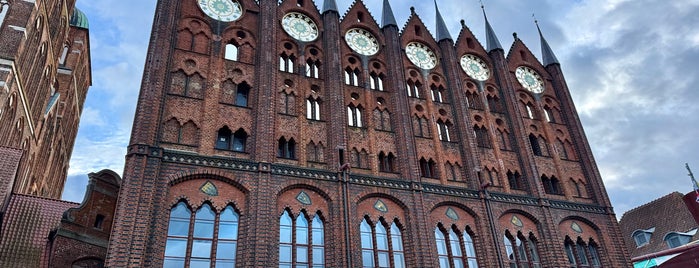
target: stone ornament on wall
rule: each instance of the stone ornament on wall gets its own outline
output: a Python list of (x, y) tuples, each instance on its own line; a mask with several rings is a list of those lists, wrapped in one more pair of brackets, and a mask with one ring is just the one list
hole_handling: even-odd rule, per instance
[(218, 190), (216, 186), (210, 181), (207, 180), (199, 189), (202, 192), (210, 196), (218, 196)]
[(296, 196), (296, 200), (300, 203), (304, 205), (311, 205), (312, 203), (311, 199), (309, 195), (303, 191), (302, 191)]
[(521, 228), (524, 226), (523, 222), (515, 215), (514, 214), (511, 220), (511, 223), (515, 226)]
[(450, 208), (447, 209), (445, 215), (446, 213), (446, 216), (453, 220), (459, 220), (459, 217), (457, 213), (454, 209), (450, 207)]
[(375, 202), (374, 207), (376, 210), (384, 213), (388, 212), (388, 208), (386, 204), (382, 201), (380, 199)]

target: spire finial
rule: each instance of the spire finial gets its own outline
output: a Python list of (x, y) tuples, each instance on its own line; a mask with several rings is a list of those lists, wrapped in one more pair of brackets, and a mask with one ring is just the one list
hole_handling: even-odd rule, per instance
[(485, 21), (486, 33), (486, 37), (487, 51), (489, 52), (498, 49), (502, 50), (502, 47), (493, 29), (488, 20), (483, 3), (484, 2), (480, 1)]
[(446, 39), (451, 40), (453, 40), (446, 26), (443, 18), (439, 10), (436, 0), (434, 0), (435, 8), (436, 12), (437, 30), (437, 41), (441, 41)]
[(462, 28), (466, 28), (465, 20), (461, 19), (463, 20), (460, 20), (460, 21)]
[(382, 28), (389, 26), (397, 26), (396, 20), (389, 2), (389, 0), (384, 0), (383, 3), (382, 24)]
[(541, 46), (543, 65), (547, 66), (551, 64), (560, 64), (558, 60), (543, 35), (537, 20), (534, 14), (532, 14), (533, 19), (534, 17), (534, 22), (537, 28), (538, 34), (539, 32), (541, 42)]

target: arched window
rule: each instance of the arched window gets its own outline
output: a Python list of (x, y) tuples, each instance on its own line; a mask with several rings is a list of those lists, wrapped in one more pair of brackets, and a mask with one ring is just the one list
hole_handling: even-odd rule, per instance
[(531, 119), (536, 119), (534, 111), (534, 109), (531, 104), (527, 103), (525, 106), (528, 118)]
[(418, 82), (413, 82), (412, 80), (408, 80), (407, 84), (406, 85), (407, 89), (407, 93), (409, 97), (420, 98), (420, 96), (421, 84)]
[(394, 162), (395, 158), (393, 154), (392, 153), (386, 154), (382, 151), (379, 155), (379, 170), (382, 172), (394, 172)]
[(405, 267), (404, 252), (402, 242), (402, 233), (394, 221), (391, 225), (389, 233), (384, 225), (383, 221), (379, 220), (373, 227), (365, 217), (360, 226), (360, 230), (362, 253), (362, 267), (370, 268), (379, 267), (390, 267), (401, 268)]
[[(63, 49), (61, 55), (59, 59), (59, 65), (61, 66), (65, 66), (65, 65), (69, 50), (69, 46), (67, 44), (63, 46)], [(2, 24), (2, 20), (0, 20), (0, 25)], [(1, 0), (0, 2), (2, 2)], [(1, 3), (0, 5), (2, 5)]]
[(466, 92), (467, 102), (468, 107), (473, 109), (482, 110), (483, 110), (483, 104), (478, 94), (474, 92)]
[(511, 150), (510, 145), (509, 134), (505, 131), (498, 129), (496, 133), (498, 137), (500, 148), (501, 150), (505, 151), (509, 151)]
[(279, 94), (280, 102), (279, 109), (280, 107), (280, 113), (287, 115), (294, 115), (296, 114), (295, 105), (295, 95), (292, 93), (281, 92), (281, 94)]
[(510, 267), (525, 267), (540, 268), (541, 266), (537, 246), (533, 236), (530, 235), (530, 238), (526, 238), (520, 233), (515, 237), (513, 237), (507, 232), (504, 238), (505, 248), (506, 246), (506, 252)]
[(310, 97), (306, 100), (307, 108), (306, 106), (307, 114), (306, 112), (307, 119), (314, 120), (320, 120), (320, 101), (321, 100)]
[(445, 121), (444, 123), (441, 119), (437, 121), (438, 132), (439, 138), (442, 141), (451, 141), (449, 130), (450, 124), (447, 120), (446, 124)]
[(225, 45), (224, 59), (234, 61), (238, 61), (239, 55), (239, 48), (236, 44), (232, 43), (229, 43)]
[(544, 112), (545, 118), (547, 122), (556, 123), (555, 116), (554, 118), (553, 111), (547, 106), (544, 107)]
[(318, 61), (313, 61), (312, 59), (308, 59), (306, 63), (306, 77), (315, 78), (319, 78), (319, 70), (320, 62)]
[(362, 118), (361, 106), (356, 107), (352, 104), (347, 107), (348, 124), (349, 126), (358, 127), (363, 127)]
[(599, 249), (596, 243), (591, 239), (590, 238), (590, 242), (588, 244), (588, 251), (590, 254), (590, 258), (592, 266), (593, 267), (601, 267), (601, 261), (599, 253)]
[(443, 92), (444, 88), (440, 86), (438, 87), (434, 85), (431, 85), (430, 87), (431, 99), (433, 102), (437, 102), (441, 103), (445, 102), (442, 95), (442, 90)]
[(427, 160), (424, 159), (426, 158), (421, 158), (420, 161), (420, 167), (421, 175), (422, 177), (431, 178), (437, 178), (436, 170), (436, 166), (435, 162), (431, 159)]
[(383, 79), (381, 75), (378, 75), (372, 72), (370, 75), (370, 88), (374, 90), (383, 91), (384, 91), (384, 84)]
[(521, 175), (517, 172), (508, 171), (507, 173), (508, 183), (510, 187), (510, 189), (519, 190), (523, 190), (524, 188), (523, 182), (521, 180)]
[[(238, 229), (238, 215), (229, 204), (218, 216), (208, 203), (197, 210), (193, 218), (191, 216), (191, 211), (184, 202), (180, 202), (171, 210), (165, 250), (164, 267), (183, 267), (187, 264), (191, 267), (210, 266), (212, 262), (218, 265), (235, 265)], [(217, 230), (219, 236), (214, 236)], [(219, 220), (215, 225), (217, 216)]]
[(565, 146), (561, 140), (560, 139), (556, 139), (555, 146), (555, 148), (558, 153), (560, 158), (566, 160), (568, 159), (568, 154), (566, 150)]
[(488, 131), (485, 127), (486, 126), (474, 126), (474, 131), (476, 138), (477, 144), (479, 147), (486, 148), (492, 148), (492, 145), (490, 137)]
[(294, 221), (289, 213), (286, 209), (280, 218), (279, 264), (279, 268), (306, 267), (323, 267), (324, 263), (324, 226), (322, 221), (318, 215), (315, 215), (310, 225), (305, 212), (301, 212)]
[(491, 112), (498, 113), (505, 113), (505, 108), (503, 105), (503, 103), (497, 96), (487, 95), (487, 101)]
[(240, 127), (233, 135), (232, 145), (231, 149), (234, 151), (243, 152), (245, 151), (247, 138), (248, 136), (246, 132), (241, 128)]
[(348, 85), (355, 86), (359, 86), (359, 73), (360, 73), (359, 69), (352, 69), (349, 68), (345, 69), (345, 84)]
[(533, 134), (530, 134), (529, 136), (529, 140), (533, 154), (537, 156), (543, 156), (542, 149), (540, 146), (538, 138)]
[(227, 150), (231, 148), (231, 137), (232, 133), (230, 129), (226, 126), (224, 126), (224, 127), (218, 130), (218, 132), (215, 149), (220, 149)]
[(429, 131), (428, 120), (424, 117), (420, 117), (416, 115), (415, 120), (415, 135), (419, 137), (429, 137), (430, 129)]
[(437, 251), (439, 258), (439, 268), (462, 267), (466, 267), (466, 263), (468, 263), (468, 267), (478, 268), (478, 265), (476, 259), (475, 250), (471, 236), (464, 230), (461, 236), (457, 234), (457, 228), (456, 226), (446, 229), (441, 225), (435, 228), (435, 235), (437, 243)]
[(279, 61), (279, 70), (283, 72), (294, 73), (294, 63), (295, 59), (294, 55), (288, 56), (284, 53), (283, 52), (280, 56)]
[(277, 157), (282, 158), (290, 159), (294, 159), (296, 158), (295, 153), (295, 142), (293, 138), (289, 139), (288, 141), (283, 137), (281, 138), (280, 138), (278, 142), (278, 146)]
[(248, 98), (250, 91), (251, 87), (246, 83), (244, 82), (238, 85), (237, 84), (236, 92), (235, 106), (247, 107), (248, 105)]

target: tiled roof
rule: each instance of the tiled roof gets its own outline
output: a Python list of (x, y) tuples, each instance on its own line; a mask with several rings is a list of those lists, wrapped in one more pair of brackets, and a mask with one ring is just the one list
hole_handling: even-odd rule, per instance
[[(11, 194), (11, 192), (15, 178), (18, 166), (22, 156), (23, 151), (19, 149), (10, 148), (6, 147), (0, 147), (0, 202), (4, 202), (5, 198)], [(0, 213), (5, 208), (0, 207)]]
[[(687, 208), (683, 200), (683, 194), (676, 192), (672, 193), (626, 212), (622, 217), (619, 223), (623, 237), (632, 258), (647, 254), (658, 252), (669, 248), (664, 239), (665, 235), (672, 232), (687, 232), (699, 227), (693, 217)], [(648, 244), (637, 247), (632, 235), (635, 230), (644, 230), (655, 228)], [(699, 239), (699, 232), (692, 237), (691, 241)]]
[(62, 215), (67, 209), (79, 206), (78, 203), (69, 202), (24, 195), (19, 195), (13, 194), (10, 200), (2, 225), (0, 244), (0, 267), (8, 268), (13, 267), (46, 267), (42, 260), (43, 250), (45, 249), (50, 231), (59, 226)]

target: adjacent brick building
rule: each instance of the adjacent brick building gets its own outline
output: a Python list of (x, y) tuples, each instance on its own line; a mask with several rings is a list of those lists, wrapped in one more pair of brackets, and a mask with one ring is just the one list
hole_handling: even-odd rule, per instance
[[(0, 267), (49, 267), (50, 249), (49, 234), (60, 226), (61, 216), (67, 209), (75, 207), (80, 204), (58, 200), (61, 196), (86, 94), (91, 82), (88, 24), (85, 14), (75, 8), (75, 0), (38, 0), (34, 1), (4, 0), (0, 2)], [(116, 199), (116, 189), (114, 189), (112, 199)]]
[(506, 52), (488, 22), (483, 45), (464, 24), (457, 38), (452, 38), (438, 12), (435, 39), (414, 9), (406, 24), (399, 28), (388, 1), (384, 1), (380, 25), (361, 1), (355, 1), (342, 17), (334, 0), (326, 0), (320, 10), (311, 0), (178, 0), (158, 0), (157, 9), (106, 262), (108, 267), (208, 267), (214, 263), (248, 267), (460, 267), (630, 267), (629, 257), (614, 214), (558, 61), (542, 35), (542, 63), (518, 37)]

